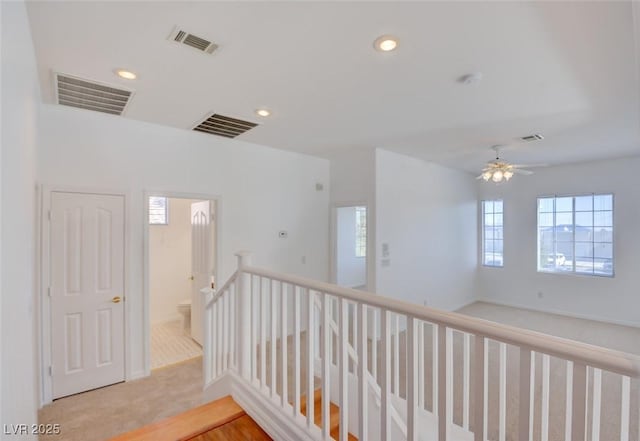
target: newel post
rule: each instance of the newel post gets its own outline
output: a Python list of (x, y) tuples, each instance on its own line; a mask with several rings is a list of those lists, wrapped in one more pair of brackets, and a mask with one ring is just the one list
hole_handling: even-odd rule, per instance
[(251, 265), (252, 255), (250, 251), (240, 251), (236, 253), (238, 266), (237, 287), (237, 309), (236, 326), (238, 350), (238, 368), (240, 375), (246, 379), (250, 379), (251, 371), (251, 327), (250, 323), (251, 319), (251, 285), (250, 274), (243, 271), (244, 268)]

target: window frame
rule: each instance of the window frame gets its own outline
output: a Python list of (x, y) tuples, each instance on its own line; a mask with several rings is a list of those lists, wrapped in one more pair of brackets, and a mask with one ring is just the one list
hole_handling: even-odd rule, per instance
[[(163, 196), (148, 196), (147, 201), (147, 221), (149, 226), (169, 226), (169, 197)], [(164, 217), (165, 223), (159, 222), (151, 222), (151, 200), (155, 198), (156, 199), (165, 199), (164, 210)]]
[[(536, 197), (536, 205), (535, 209), (536, 217), (536, 271), (540, 274), (544, 274), (566, 276), (610, 278), (615, 278), (615, 270), (616, 266), (615, 259), (615, 234), (616, 230), (615, 201), (615, 193), (611, 192), (602, 192), (598, 193), (594, 192), (588, 193), (549, 194)], [(590, 273), (576, 271), (575, 257), (576, 249), (576, 227), (575, 223), (576, 215), (576, 198), (584, 197), (587, 196), (611, 196), (611, 210), (594, 210), (592, 205), (591, 213), (602, 211), (607, 212), (611, 211), (611, 266), (612, 264), (611, 274), (598, 273), (594, 270)], [(539, 200), (548, 198), (572, 198), (572, 224), (573, 228), (572, 235), (572, 242), (573, 261), (572, 270), (568, 271), (546, 270), (540, 266), (540, 251)], [(554, 200), (553, 215), (554, 229), (557, 215), (556, 206)], [(593, 239), (591, 240), (592, 246), (596, 243), (609, 243), (607, 242), (597, 242)], [(554, 245), (557, 241), (554, 236)]]
[[(480, 204), (481, 220), (481, 263), (483, 267), (490, 268), (504, 268), (504, 257), (505, 253), (504, 248), (505, 238), (504, 240), (505, 208), (504, 199), (483, 199)], [(502, 238), (500, 239), (502, 242), (502, 260), (501, 264), (492, 264), (486, 263), (485, 256), (486, 258), (486, 240), (485, 235), (486, 231), (485, 218), (485, 203), (490, 202), (494, 203), (497, 202), (502, 202), (502, 213), (498, 213), (502, 215), (502, 224), (500, 227), (502, 231)], [(494, 217), (496, 213), (495, 207), (491, 213)], [(491, 239), (495, 244), (495, 237)], [(495, 250), (493, 253), (495, 258)], [(494, 224), (493, 228), (495, 228)]]

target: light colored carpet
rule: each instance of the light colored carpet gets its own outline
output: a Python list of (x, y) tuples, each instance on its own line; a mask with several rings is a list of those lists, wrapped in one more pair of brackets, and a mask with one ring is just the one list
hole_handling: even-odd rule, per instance
[(60, 424), (61, 432), (59, 436), (47, 435), (40, 438), (49, 441), (100, 441), (186, 411), (203, 403), (202, 388), (203, 383), (202, 372), (202, 358), (200, 357), (182, 363), (155, 370), (150, 377), (134, 381), (114, 385), (59, 399), (39, 411), (39, 424)]
[(161, 367), (184, 361), (195, 357), (202, 356), (202, 348), (188, 335), (183, 330), (181, 320), (162, 323), (151, 325), (151, 369), (155, 369)]

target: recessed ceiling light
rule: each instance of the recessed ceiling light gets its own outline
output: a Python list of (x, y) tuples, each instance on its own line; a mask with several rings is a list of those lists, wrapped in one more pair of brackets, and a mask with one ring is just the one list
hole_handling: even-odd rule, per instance
[(377, 38), (374, 43), (375, 48), (380, 51), (387, 52), (392, 51), (396, 49), (398, 45), (398, 41), (395, 37), (388, 35), (384, 35)]
[(268, 109), (260, 108), (255, 111), (255, 113), (259, 116), (263, 117), (267, 117), (271, 115), (271, 113)]
[(137, 79), (137, 75), (133, 72), (121, 69), (118, 69), (115, 71), (118, 76), (124, 79), (131, 80)]

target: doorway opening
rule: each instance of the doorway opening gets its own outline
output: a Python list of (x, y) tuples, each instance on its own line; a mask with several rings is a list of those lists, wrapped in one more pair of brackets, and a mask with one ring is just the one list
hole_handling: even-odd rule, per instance
[(335, 208), (335, 284), (342, 286), (356, 289), (367, 290), (367, 207), (363, 205), (353, 205), (351, 206), (340, 206)]
[(203, 331), (203, 297), (199, 290), (211, 285), (215, 276), (216, 258), (215, 201), (162, 196), (148, 196), (148, 277), (150, 340), (150, 369), (154, 369), (188, 360), (202, 355)]

